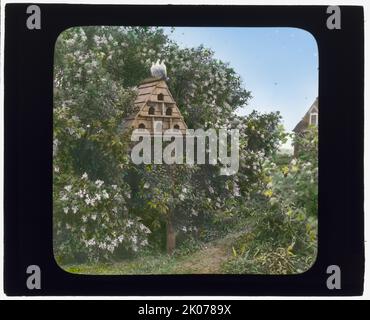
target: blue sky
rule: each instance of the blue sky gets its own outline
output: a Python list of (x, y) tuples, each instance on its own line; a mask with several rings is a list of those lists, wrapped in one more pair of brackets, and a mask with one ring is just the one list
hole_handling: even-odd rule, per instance
[(214, 50), (216, 58), (229, 63), (242, 78), (246, 89), (251, 91), (253, 97), (247, 107), (237, 111), (240, 114), (247, 114), (254, 109), (263, 112), (280, 111), (283, 117), (283, 124), (287, 130), (292, 130), (314, 101), (318, 94), (318, 49), (314, 37), (306, 31), (294, 28), (225, 28), (197, 27), (179, 27), (170, 35), (170, 28), (166, 28), (166, 32), (182, 47), (194, 47), (201, 44)]

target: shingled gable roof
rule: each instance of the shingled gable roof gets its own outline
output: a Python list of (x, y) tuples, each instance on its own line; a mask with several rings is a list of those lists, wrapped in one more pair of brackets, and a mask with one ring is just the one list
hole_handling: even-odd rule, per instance
[[(134, 110), (129, 116), (124, 119), (123, 128), (130, 128), (134, 121), (138, 118), (148, 102), (154, 91), (158, 88), (165, 89), (167, 92), (169, 97), (169, 101), (165, 101), (168, 102), (173, 103), (178, 110), (178, 107), (165, 81), (161, 78), (155, 78), (151, 77), (143, 80), (140, 84), (137, 89), (137, 97), (134, 103)], [(181, 114), (180, 113), (180, 117), (185, 127), (187, 128), (186, 124)]]
[(314, 102), (304, 116), (298, 123), (293, 130), (293, 132), (298, 133), (303, 131), (308, 127), (310, 119), (310, 113), (314, 110), (312, 109), (316, 109), (318, 113), (319, 108), (318, 103), (318, 98), (316, 98)]

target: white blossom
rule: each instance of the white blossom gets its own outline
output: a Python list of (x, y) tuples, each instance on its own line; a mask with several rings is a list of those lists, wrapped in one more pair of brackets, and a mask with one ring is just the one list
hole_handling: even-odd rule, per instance
[(87, 241), (86, 245), (89, 246), (93, 246), (97, 243), (96, 242), (94, 238), (91, 238), (91, 239)]
[(145, 226), (146, 225), (140, 224), (139, 228), (140, 228), (141, 231), (143, 231), (148, 234), (149, 233), (151, 233), (150, 229)]
[(133, 221), (129, 219), (127, 222), (127, 227), (131, 227), (129, 226), (133, 225)]
[(104, 199), (109, 199), (109, 195), (106, 190), (103, 190), (102, 193)]
[(95, 181), (95, 183), (99, 189), (104, 183), (104, 181), (98, 179), (98, 180)]
[(137, 240), (137, 236), (136, 235), (132, 235), (130, 238), (131, 241), (132, 239), (132, 242), (136, 244), (138, 239)]
[(67, 41), (66, 39), (66, 44), (69, 46), (71, 46), (75, 44), (75, 40), (73, 39), (68, 39)]
[(83, 190), (81, 189), (75, 194), (81, 198), (83, 198), (86, 192), (86, 190)]
[(240, 195), (240, 189), (237, 183), (234, 182), (233, 187), (233, 192), (234, 196), (239, 197)]
[(88, 196), (87, 196), (85, 200), (85, 203), (88, 205), (90, 205), (92, 201)]

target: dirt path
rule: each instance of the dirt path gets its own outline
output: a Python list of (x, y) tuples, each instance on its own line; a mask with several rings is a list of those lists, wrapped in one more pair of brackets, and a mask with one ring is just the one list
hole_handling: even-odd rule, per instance
[(180, 262), (173, 268), (174, 273), (204, 274), (221, 273), (221, 265), (225, 262), (231, 257), (232, 253), (232, 249), (231, 244), (233, 240), (240, 236), (243, 232), (232, 234), (224, 238), (211, 243), (207, 245), (202, 249), (190, 255)]

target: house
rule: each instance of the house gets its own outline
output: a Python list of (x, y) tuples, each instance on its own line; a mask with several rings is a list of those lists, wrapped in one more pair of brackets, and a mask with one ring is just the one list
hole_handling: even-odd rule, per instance
[(163, 77), (151, 77), (141, 82), (137, 90), (138, 95), (134, 103), (134, 110), (132, 114), (125, 118), (123, 124), (124, 128), (139, 129), (147, 129), (152, 135), (154, 132), (154, 128), (156, 128), (156, 134), (159, 130), (164, 131), (170, 129), (178, 129), (183, 135), (186, 132), (187, 126), (175, 101)]
[(295, 127), (293, 130), (296, 134), (304, 133), (304, 132), (308, 127), (310, 125), (318, 125), (318, 113), (319, 109), (318, 102), (318, 98), (316, 98), (314, 102), (301, 120)]
[[(314, 102), (308, 110), (304, 116), (298, 123), (293, 130), (294, 133), (300, 135), (304, 134), (307, 129), (310, 125), (313, 125), (318, 126), (319, 114), (319, 109), (318, 98), (316, 98)], [(296, 157), (298, 150), (296, 144), (294, 147), (294, 154)]]

